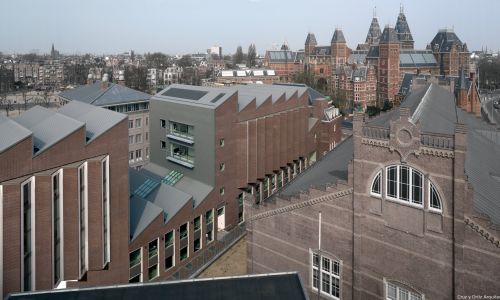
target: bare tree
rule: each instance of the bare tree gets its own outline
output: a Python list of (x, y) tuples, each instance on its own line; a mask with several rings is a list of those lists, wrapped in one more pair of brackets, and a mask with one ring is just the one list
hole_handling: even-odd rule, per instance
[(256, 60), (256, 49), (255, 44), (250, 44), (249, 49), (248, 47), (247, 62), (247, 67), (251, 68), (255, 66)]
[(14, 110), (14, 102), (11, 97), (10, 99), (7, 94), (1, 94), (0, 97), (0, 104), (5, 111), (6, 111), (6, 115), (9, 116), (9, 112), (12, 110)]

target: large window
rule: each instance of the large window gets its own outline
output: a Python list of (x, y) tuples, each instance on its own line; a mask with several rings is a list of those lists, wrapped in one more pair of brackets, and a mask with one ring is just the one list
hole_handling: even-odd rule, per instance
[(331, 258), (319, 253), (315, 251), (311, 253), (312, 281), (312, 289), (318, 293), (318, 288), (322, 295), (326, 295), (334, 299), (340, 299), (340, 280), (341, 276), (340, 272), (341, 266), (340, 261)]
[(53, 251), (53, 285), (56, 286), (60, 281), (62, 277), (63, 268), (62, 267), (62, 261), (61, 256), (63, 252), (62, 249), (62, 217), (61, 219), (63, 193), (62, 186), (62, 180), (63, 172), (64, 171), (60, 170), (52, 176), (52, 209), (53, 207), (52, 225), (53, 235), (52, 233)]
[(437, 190), (435, 186), (430, 181), (429, 186), (429, 207), (432, 211), (433, 210), (441, 212), (442, 211), (442, 207), (440, 198)]
[(22, 231), (21, 229), (22, 237), (22, 248), (21, 252), (23, 256), (22, 262), (21, 291), (30, 291), (34, 289), (34, 282), (35, 282), (33, 274), (34, 262), (33, 246), (35, 237), (34, 232), (34, 217), (33, 208), (35, 192), (34, 191), (34, 178), (32, 178), (22, 184), (21, 188), (22, 210)]
[(101, 162), (102, 180), (102, 212), (103, 218), (102, 222), (103, 226), (102, 228), (103, 232), (103, 266), (110, 262), (110, 224), (109, 189), (109, 157), (107, 157)]
[(191, 164), (195, 163), (194, 162), (194, 149), (190, 147), (176, 143), (172, 142), (170, 142), (170, 146), (169, 157)]
[(397, 285), (392, 283), (387, 282), (386, 285), (386, 299), (389, 300), (422, 300), (422, 295), (418, 293), (411, 291), (410, 290)]
[(149, 280), (151, 280), (157, 277), (158, 277), (159, 273), (158, 268), (158, 239), (155, 239), (148, 244), (148, 276)]
[(142, 249), (140, 248), (130, 253), (129, 254), (129, 282), (132, 283), (137, 282), (141, 282), (142, 280)]
[(174, 238), (174, 229), (166, 234), (165, 235), (165, 269), (167, 270), (171, 268), (175, 265), (175, 260), (174, 253), (175, 255), (174, 246), (175, 241)]
[(184, 138), (189, 140), (193, 140), (194, 138), (194, 127), (190, 125), (180, 123), (171, 121), (169, 123), (169, 134), (173, 136)]
[(418, 171), (410, 167), (398, 165), (399, 166), (390, 166), (386, 168), (387, 183), (386, 196), (389, 198), (406, 202), (421, 206), (422, 205), (423, 185), (422, 186), (423, 179), (423, 175)]
[(207, 232), (206, 233), (206, 237), (207, 243), (213, 241), (213, 231), (214, 227), (213, 218), (213, 209), (211, 209), (207, 211), (205, 215), (206, 228)]
[(88, 220), (87, 208), (88, 204), (87, 199), (87, 163), (85, 163), (79, 167), (78, 172), (78, 180), (79, 202), (79, 272), (80, 278), (84, 276), (87, 271), (88, 267), (88, 249), (87, 244), (88, 238), (87, 234)]

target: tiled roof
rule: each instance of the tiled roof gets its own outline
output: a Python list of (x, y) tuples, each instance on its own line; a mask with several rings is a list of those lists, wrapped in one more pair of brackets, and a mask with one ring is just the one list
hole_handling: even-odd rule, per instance
[(398, 34), (394, 28), (389, 27), (385, 27), (380, 39), (380, 43), (399, 43)]
[(382, 33), (379, 25), (378, 20), (376, 17), (374, 17), (371, 22), (370, 27), (367, 34), (365, 42), (366, 44), (370, 44), (377, 43)]
[(439, 52), (450, 52), (453, 46), (457, 46), (461, 48), (466, 48), (465, 44), (461, 42), (461, 41), (458, 37), (453, 30), (445, 29), (439, 31), (433, 39), (430, 44), (430, 48), (434, 51)]
[(308, 33), (305, 43), (307, 45), (317, 45), (317, 42), (314, 34), (312, 33)]
[(401, 12), (398, 17), (395, 28), (399, 41), (413, 41), (413, 39), (409, 26), (407, 22), (406, 17), (403, 12)]
[(331, 42), (332, 43), (346, 43), (345, 36), (344, 38), (343, 31), (340, 29), (335, 29)]

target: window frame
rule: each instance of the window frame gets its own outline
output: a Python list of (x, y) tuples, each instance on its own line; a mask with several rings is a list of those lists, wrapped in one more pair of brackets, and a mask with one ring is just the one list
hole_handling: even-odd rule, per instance
[[(111, 235), (110, 220), (110, 195), (109, 156), (106, 156), (101, 162), (101, 169), (102, 179), (101, 177), (102, 191), (101, 193), (102, 197), (102, 206), (103, 228), (102, 226), (103, 234), (103, 269), (110, 263), (111, 259), (111, 240), (110, 233)], [(106, 169), (105, 174), (103, 169), (105, 165)], [(106, 176), (106, 180), (104, 182), (104, 175)], [(106, 196), (106, 201), (104, 201), (104, 196)], [(105, 213), (108, 216), (105, 219)]]
[[(129, 253), (129, 283), (132, 278), (136, 278), (134, 277), (130, 278), (130, 270), (138, 265), (140, 265), (140, 271), (139, 278), (139, 282), (143, 282), (143, 270), (142, 272), (143, 266), (143, 261), (142, 256), (143, 248), (141, 247), (137, 249), (130, 252)], [(130, 258), (131, 254), (136, 252), (139, 251), (139, 263), (132, 265), (130, 264), (131, 262)]]
[[(379, 198), (382, 197), (382, 170), (379, 170), (373, 178), (371, 182), (370, 189), (370, 195), (374, 196)], [(378, 185), (379, 193), (374, 192), (374, 189), (373, 189), (375, 182), (378, 178)]]
[[(388, 281), (384, 279), (384, 299), (389, 300), (402, 300), (401, 296), (400, 298), (401, 292), (406, 292), (407, 297), (405, 298), (409, 300), (416, 299), (421, 300), (425, 300), (425, 296), (424, 294), (414, 290), (405, 286), (401, 286), (401, 285), (397, 283), (392, 281)], [(395, 290), (395, 299), (391, 298), (389, 298), (389, 286), (392, 286)], [(420, 299), (416, 298), (414, 297), (419, 297)]]
[[(385, 184), (385, 198), (393, 202), (402, 203), (413, 207), (424, 208), (424, 194), (423, 196), (424, 189), (423, 184), (425, 181), (425, 177), (423, 173), (416, 169), (408, 165), (399, 165), (389, 165), (385, 167), (385, 173), (386, 177)], [(401, 173), (400, 171), (402, 167), (407, 168), (409, 173), (408, 182), (408, 201), (402, 199), (400, 191), (402, 183), (400, 177), (401, 179)], [(420, 204), (413, 201), (413, 181), (414, 172), (421, 176), (421, 184), (420, 188), (421, 192), (421, 202)], [(389, 183), (390, 185), (389, 176), (389, 170), (394, 167), (396, 168), (395, 186), (396, 184), (396, 197), (392, 197), (389, 193)]]
[[(88, 165), (86, 161), (78, 167), (78, 201), (79, 214), (78, 212), (79, 224), (79, 279), (83, 278), (83, 277), (88, 271), (89, 262), (88, 258), (88, 195)], [(84, 250), (85, 258), (84, 256), (85, 263), (84, 270), (81, 265), (82, 259), (81, 257), (82, 253), (81, 246), (82, 236), (81, 238), (82, 231), (81, 224), (82, 226), (81, 216), (82, 218), (81, 206), (82, 202), (81, 195), (81, 188), (80, 184), (81, 180), (81, 174), (80, 169), (83, 169), (84, 177), (84, 189), (83, 194), (85, 199), (83, 199), (84, 206), (83, 217), (85, 218), (84, 222), (85, 234), (84, 240), (85, 240)]]
[[(61, 169), (52, 174), (51, 178), (51, 182), (52, 216), (52, 225), (51, 223), (52, 231), (52, 279), (52, 283), (55, 288), (59, 283), (63, 281), (64, 275), (64, 245), (63, 240), (64, 234), (63, 211), (63, 205), (64, 201), (63, 194), (63, 169)], [(58, 175), (58, 190), (59, 222), (59, 273), (59, 277), (57, 281), (55, 279), (55, 233), (54, 206), (55, 202), (54, 195), (54, 178)]]
[[(329, 298), (339, 300), (342, 298), (342, 261), (335, 257), (317, 249), (310, 249), (309, 254), (310, 260), (310, 264), (309, 268), (310, 272), (310, 286), (312, 291), (317, 294), (319, 287), (320, 294)], [(323, 273), (329, 276), (329, 282), (328, 280), (329, 288), (329, 292), (325, 292), (323, 289)], [(333, 283), (333, 279), (338, 279), (338, 297), (332, 294)], [(318, 287), (314, 287), (314, 273), (315, 269), (318, 273)], [(323, 265), (324, 259), (327, 259), (329, 262), (328, 266), (328, 270), (325, 270)], [(314, 264), (314, 260), (316, 254), (320, 259), (317, 268)], [(334, 268), (336, 262), (338, 266), (338, 274), (335, 273)]]
[[(20, 243), (21, 244), (20, 251), (21, 262), (20, 275), (21, 279), (20, 283), (21, 291), (25, 292), (26, 291), (32, 291), (36, 289), (36, 282), (35, 277), (36, 273), (35, 250), (33, 246), (36, 244), (35, 225), (35, 192), (35, 177), (33, 176), (21, 183), (20, 188), (21, 199), (20, 203), (21, 211), (21, 227), (20, 234), (21, 232)], [(29, 289), (27, 290), (25, 288), (24, 273), (24, 265), (25, 261), (24, 254), (24, 222), (24, 186), (30, 183), (30, 200), (29, 198), (30, 205), (30, 246), (31, 250), (30, 257), (31, 273)]]
[[(442, 213), (443, 211), (443, 202), (441, 199), (440, 193), (439, 192), (435, 184), (433, 184), (429, 179), (428, 184), (427, 195), (428, 195), (427, 199), (428, 209), (430, 211), (438, 213)], [(439, 204), (440, 208), (436, 208), (432, 206), (432, 200), (433, 190), (437, 198), (437, 200)]]
[[(164, 236), (164, 247), (165, 251), (164, 266), (165, 271), (172, 269), (174, 266), (175, 268), (175, 246), (176, 230), (174, 229), (170, 230), (172, 231), (167, 232)], [(168, 269), (165, 265), (167, 257), (168, 258), (166, 255), (166, 250), (171, 247), (172, 247), (172, 256), (171, 254), (172, 260), (172, 267), (171, 265)], [(172, 243), (169, 245), (168, 246), (166, 245), (167, 241), (167, 235), (169, 234), (172, 233)]]

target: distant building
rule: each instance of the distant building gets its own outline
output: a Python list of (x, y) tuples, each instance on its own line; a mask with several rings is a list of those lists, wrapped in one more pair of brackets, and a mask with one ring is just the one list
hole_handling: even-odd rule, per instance
[(10, 92), (14, 90), (14, 85), (15, 79), (14, 74), (14, 70), (10, 69), (7, 68), (1, 65), (0, 66), (0, 93), (6, 93)]
[(222, 59), (222, 47), (217, 45), (216, 45), (207, 49), (207, 53), (209, 56), (213, 55), (217, 55), (219, 59)]
[(304, 71), (304, 51), (294, 51), (288, 50), (288, 47), (282, 47), (282, 50), (267, 50), (263, 62), (264, 67), (275, 71), (275, 73), (279, 78), (281, 82), (294, 82), (295, 76)]
[(260, 84), (271, 84), (280, 82), (280, 78), (276, 74), (274, 70), (266, 69), (260, 69), (262, 70), (254, 69), (250, 69), (248, 70), (222, 70), (217, 73), (216, 78), (216, 83), (225, 84), (223, 85), (246, 84), (256, 83)]
[(163, 75), (163, 81), (165, 85), (177, 84), (181, 82), (183, 72), (183, 68), (178, 66), (171, 66), (173, 67), (168, 67), (164, 70)]
[(122, 74), (118, 79), (123, 84), (117, 84), (106, 81), (94, 81), (93, 78), (89, 78), (89, 83), (85, 85), (69, 90), (63, 92), (59, 94), (62, 102), (67, 103), (75, 100), (101, 107), (114, 111), (127, 114), (129, 119), (128, 124), (128, 160), (131, 167), (141, 167), (149, 161), (150, 152), (149, 111), (149, 102), (151, 95), (135, 90), (129, 88), (124, 85), (124, 79)]
[(127, 238), (123, 233), (128, 224), (128, 176), (126, 131), (128, 118), (124, 115), (77, 101), (73, 101), (55, 112), (38, 106), (30, 109), (13, 120), (0, 115), (0, 210), (0, 293), (3, 297), (12, 292), (44, 290), (69, 287), (86, 287), (117, 284), (127, 281)]
[(467, 45), (460, 40), (453, 30), (444, 29), (439, 31), (428, 46), (428, 49), (433, 52), (439, 65), (440, 70), (440, 74), (448, 76), (459, 76), (462, 69), (467, 74), (471, 71), (476, 71), (474, 70), (469, 70), (470, 53), (468, 50)]

